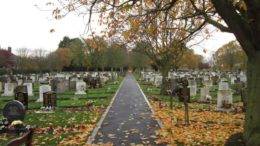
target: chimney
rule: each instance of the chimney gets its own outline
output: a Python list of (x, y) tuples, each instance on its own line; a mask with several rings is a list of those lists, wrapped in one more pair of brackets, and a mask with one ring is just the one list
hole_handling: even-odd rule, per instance
[(8, 47), (8, 52), (12, 53), (12, 48), (10, 47)]

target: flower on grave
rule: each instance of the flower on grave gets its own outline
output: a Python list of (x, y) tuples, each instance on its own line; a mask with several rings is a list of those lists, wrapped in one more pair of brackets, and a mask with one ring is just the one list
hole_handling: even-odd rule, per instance
[(9, 128), (15, 130), (15, 131), (18, 135), (22, 132), (20, 131), (23, 131), (25, 127), (24, 126), (22, 121), (20, 120), (14, 120), (11, 124)]
[(16, 120), (12, 122), (11, 125), (12, 126), (24, 125), (22, 124), (24, 123), (20, 120)]

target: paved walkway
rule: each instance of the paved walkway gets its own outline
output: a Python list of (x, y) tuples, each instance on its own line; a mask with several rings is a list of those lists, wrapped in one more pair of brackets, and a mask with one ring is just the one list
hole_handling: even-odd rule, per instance
[(106, 143), (110, 142), (117, 146), (130, 145), (137, 144), (152, 145), (156, 145), (155, 143), (156, 137), (155, 132), (159, 127), (157, 121), (151, 117), (152, 113), (133, 76), (131, 75), (127, 75), (124, 80), (122, 85), (117, 94), (112, 105), (102, 123), (100, 128), (94, 138), (93, 144), (97, 144)]

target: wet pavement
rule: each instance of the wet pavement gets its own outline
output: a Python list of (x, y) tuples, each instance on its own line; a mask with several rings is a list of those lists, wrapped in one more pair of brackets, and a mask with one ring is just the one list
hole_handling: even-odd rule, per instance
[(118, 92), (111, 107), (108, 112), (103, 122), (94, 139), (93, 143), (96, 144), (112, 143), (117, 146), (130, 145), (138, 144), (149, 145), (156, 145), (155, 141), (156, 137), (155, 131), (159, 128), (157, 121), (152, 117), (152, 113), (134, 78), (130, 73), (125, 78), (123, 82), (121, 87)]

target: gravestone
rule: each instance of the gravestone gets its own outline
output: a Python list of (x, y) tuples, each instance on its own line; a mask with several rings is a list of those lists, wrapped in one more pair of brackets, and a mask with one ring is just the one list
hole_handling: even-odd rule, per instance
[(230, 81), (232, 85), (235, 84), (236, 79), (237, 80), (235, 76), (231, 76), (230, 79)]
[(115, 81), (118, 77), (117, 73), (116, 72), (112, 72), (111, 77), (112, 81)]
[(43, 93), (50, 91), (51, 91), (51, 86), (47, 85), (41, 85), (39, 88), (39, 100), (38, 98), (37, 102), (43, 102)]
[(193, 79), (189, 80), (188, 79), (189, 85), (190, 86), (188, 86), (190, 90), (190, 96), (195, 96), (197, 93), (197, 84), (195, 80)]
[(170, 82), (171, 86), (170, 84), (170, 87), (172, 91), (172, 92), (176, 90), (178, 86), (178, 79), (171, 79)]
[(246, 83), (247, 81), (247, 77), (245, 73), (243, 72), (242, 71), (239, 75), (240, 81)]
[(69, 90), (76, 91), (76, 83), (78, 79), (75, 77), (74, 77), (70, 79), (69, 82)]
[(162, 83), (162, 76), (158, 75), (159, 76), (155, 76), (154, 80), (154, 84), (156, 87), (160, 87)]
[(31, 75), (30, 77), (33, 83), (35, 83), (36, 79), (36, 76), (35, 75)]
[(16, 86), (16, 83), (5, 83), (4, 88), (4, 94), (3, 92), (2, 96), (14, 96), (14, 90)]
[(22, 79), (18, 79), (17, 83), (18, 85), (18, 86), (23, 84), (23, 80)]
[(109, 79), (109, 78), (105, 76), (101, 76), (100, 78), (101, 84), (106, 84), (106, 83)]
[(203, 86), (205, 87), (201, 88), (200, 93), (200, 102), (210, 102), (211, 98), (210, 94), (209, 93), (209, 87), (207, 86)]
[(26, 112), (25, 108), (22, 103), (16, 100), (14, 100), (9, 102), (4, 106), (3, 111), (3, 115), (9, 122), (10, 123), (15, 120), (23, 120), (25, 117), (25, 112)]
[(43, 93), (43, 106), (46, 107), (53, 109), (57, 106), (57, 97), (56, 93), (52, 91), (48, 91), (48, 92)]
[(203, 75), (203, 81), (207, 81), (210, 80), (209, 76), (205, 75), (204, 77)]
[(24, 82), (25, 83), (33, 83), (33, 80), (28, 77)]
[(27, 91), (26, 91), (28, 94), (28, 96), (33, 96), (34, 95), (33, 92), (33, 87), (32, 83), (23, 83), (23, 85), (27, 87)]
[(233, 99), (232, 98), (232, 92), (229, 88), (228, 82), (227, 81), (223, 81), (219, 83), (219, 89), (217, 95), (217, 110), (220, 111), (227, 111), (227, 112), (232, 110)]
[(85, 90), (86, 92), (86, 83), (82, 81), (78, 81), (77, 83), (76, 81), (76, 90), (75, 95), (82, 95), (86, 94)]
[(208, 79), (210, 80), (205, 80), (203, 81), (203, 85), (208, 87), (212, 87), (213, 83), (212, 80)]
[(51, 83), (52, 91), (53, 91), (57, 93), (63, 93), (69, 89), (69, 84), (67, 80), (60, 78), (56, 78), (52, 80), (51, 79)]
[(20, 101), (26, 108), (27, 110), (28, 108), (28, 99), (27, 86), (17, 86), (15, 90), (15, 100)]

